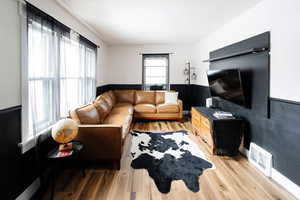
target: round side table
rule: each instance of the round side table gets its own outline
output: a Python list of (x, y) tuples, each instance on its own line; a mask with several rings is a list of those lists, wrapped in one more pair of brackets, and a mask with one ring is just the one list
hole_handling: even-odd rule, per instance
[[(51, 198), (52, 200), (54, 196), (55, 186), (55, 180), (57, 176), (58, 171), (62, 168), (61, 166), (64, 161), (70, 160), (74, 158), (79, 155), (79, 152), (81, 152), (83, 148), (84, 147), (82, 143), (78, 141), (73, 141), (72, 144), (72, 150), (64, 152), (63, 154), (60, 150), (59, 152), (59, 147), (58, 145), (47, 154), (47, 159), (51, 162), (53, 163), (54, 168), (52, 178), (51, 194)], [(82, 172), (83, 176), (85, 176), (85, 172), (83, 168), (82, 167)]]

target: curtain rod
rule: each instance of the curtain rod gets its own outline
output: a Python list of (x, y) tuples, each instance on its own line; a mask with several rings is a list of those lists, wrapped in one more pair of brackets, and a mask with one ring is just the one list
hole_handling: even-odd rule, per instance
[(171, 53), (139, 53), (139, 55), (156, 55), (167, 54), (171, 55), (176, 53), (173, 52), (169, 52)]

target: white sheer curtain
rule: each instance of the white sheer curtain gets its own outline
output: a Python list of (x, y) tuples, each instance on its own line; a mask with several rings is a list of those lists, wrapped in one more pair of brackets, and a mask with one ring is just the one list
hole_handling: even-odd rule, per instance
[(79, 35), (75, 33), (72, 33), (70, 38), (63, 36), (60, 41), (60, 103), (60, 115), (63, 116), (67, 115), (69, 110), (71, 110), (77, 107), (91, 102), (95, 97), (95, 77), (96, 55), (96, 51), (92, 49), (80, 42)]
[(58, 51), (58, 40), (57, 33), (52, 29), (50, 25), (38, 18), (29, 18), (28, 21), (28, 90), (29, 122), (28, 120), (29, 133), (28, 137), (35, 136), (39, 132), (55, 123), (57, 119), (57, 107), (58, 103), (56, 94), (58, 90), (57, 83), (58, 73), (58, 69), (57, 65), (58, 59), (57, 55)]
[(31, 5), (27, 4), (26, 15), (26, 20), (21, 21), (28, 24), (21, 26), (27, 28), (26, 44), (26, 48), (21, 47), (26, 53), (21, 54), (27, 56), (26, 62), (23, 66), (22, 73), (23, 96), (22, 100), (23, 110), (22, 118), (23, 124), (22, 143), (32, 139), (38, 134), (49, 128), (59, 119), (68, 115), (69, 110), (88, 103), (92, 101), (95, 97), (96, 90), (95, 83), (95, 75), (97, 48), (94, 44), (89, 41)]

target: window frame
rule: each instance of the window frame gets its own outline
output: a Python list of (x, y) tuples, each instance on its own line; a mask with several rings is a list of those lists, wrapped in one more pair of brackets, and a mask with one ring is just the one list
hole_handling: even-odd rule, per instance
[[(142, 54), (142, 89), (145, 90), (150, 90), (146, 88), (148, 87), (145, 82), (146, 80), (146, 71), (145, 60), (146, 58), (157, 57), (163, 57), (167, 59), (166, 74), (166, 88), (163, 90), (169, 90), (170, 88), (170, 79), (169, 75), (170, 67), (170, 57), (168, 53), (156, 53), (152, 54)], [(155, 86), (154, 84), (153, 86)], [(151, 88), (151, 85), (150, 86)]]

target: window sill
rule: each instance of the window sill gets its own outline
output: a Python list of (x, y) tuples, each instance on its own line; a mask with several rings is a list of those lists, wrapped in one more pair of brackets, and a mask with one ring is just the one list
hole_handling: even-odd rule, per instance
[[(23, 154), (25, 153), (34, 147), (35, 147), (36, 143), (36, 139), (35, 137), (32, 137), (28, 138), (25, 142), (19, 143), (19, 147), (21, 148), (21, 153)], [(36, 137), (39, 137), (37, 136), (45, 134), (52, 129), (52, 126), (51, 126), (47, 128), (37, 134)]]

